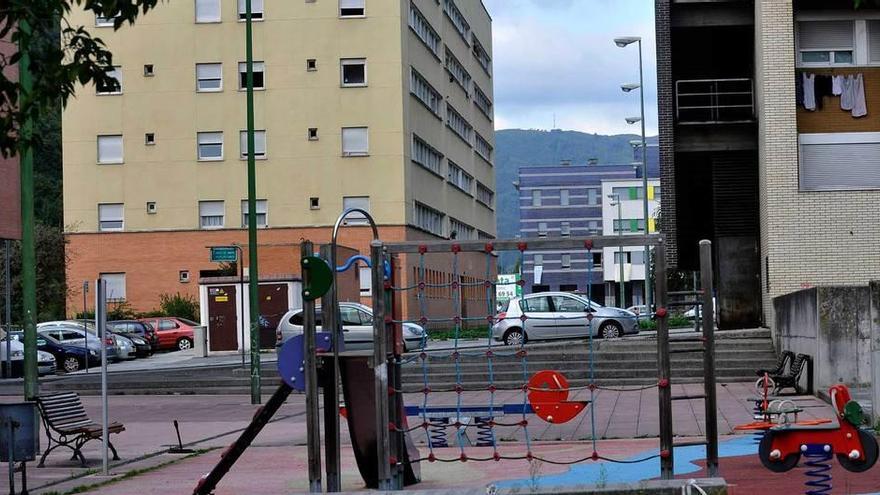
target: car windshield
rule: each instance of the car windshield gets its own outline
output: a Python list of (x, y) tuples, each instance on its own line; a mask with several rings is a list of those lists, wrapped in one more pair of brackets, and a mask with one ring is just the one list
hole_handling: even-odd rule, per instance
[(572, 294), (572, 296), (577, 298), (581, 300), (586, 304), (590, 306), (595, 309), (603, 308), (604, 306), (603, 305), (591, 300), (584, 296), (577, 294)]
[(199, 326), (200, 324), (188, 319), (182, 318), (177, 318), (177, 320), (187, 325), (192, 326)]

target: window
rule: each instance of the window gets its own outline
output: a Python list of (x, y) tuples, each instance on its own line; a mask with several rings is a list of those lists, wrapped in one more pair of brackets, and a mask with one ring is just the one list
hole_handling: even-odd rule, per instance
[(476, 229), (469, 225), (456, 219), (450, 217), (450, 238), (455, 233), (455, 239), (462, 240), (472, 240), (476, 239)]
[(474, 57), (486, 73), (488, 75), (491, 77), (490, 69), (491, 63), (491, 58), (486, 50), (476, 37), (476, 35), (472, 34), (473, 49), (473, 53)]
[(588, 224), (588, 227), (591, 233), (595, 233), (599, 231), (600, 227), (599, 226), (599, 222), (595, 220), (591, 220)]
[(348, 127), (342, 129), (342, 156), (368, 156), (369, 152), (369, 135), (367, 127)]
[[(370, 213), (370, 203), (369, 196), (351, 196), (349, 197), (343, 197), (343, 211), (348, 210), (353, 208), (357, 208)], [(367, 225), (369, 220), (361, 213), (355, 211), (346, 217), (346, 223), (349, 225)]]
[(178, 329), (179, 325), (175, 321), (171, 320), (160, 320), (158, 323), (158, 330), (171, 330)]
[(800, 167), (799, 179), (801, 191), (851, 190), (862, 189), (880, 189), (880, 133), (865, 132), (861, 133), (801, 134), (799, 138), (800, 151), (799, 155)]
[(480, 202), (491, 208), (493, 207), (494, 191), (480, 182), (477, 182), (477, 190), (476, 199)]
[[(255, 159), (266, 159), (266, 130), (254, 130), (254, 142), (255, 140), (254, 153)], [(246, 130), (240, 131), (240, 158), (244, 160), (248, 158), (248, 134)]]
[(537, 254), (533, 255), (533, 262), (535, 266), (542, 266), (543, 264), (543, 255), (541, 254)]
[(307, 71), (317, 71), (317, 63), (316, 59), (307, 59)]
[[(262, 20), (264, 11), (264, 0), (251, 0), (251, 16), (252, 20)], [(238, 0), (238, 8), (239, 20), (246, 20), (246, 0)]]
[(316, 128), (309, 128), (308, 131), (308, 140), (312, 141), (316, 141), (319, 139), (318, 134), (318, 129)]
[(626, 252), (626, 251), (622, 253), (618, 251), (614, 251), (614, 264), (621, 264), (621, 259), (623, 259), (623, 264), (631, 264), (630, 258), (631, 252)]
[(644, 231), (645, 226), (644, 219), (621, 219), (623, 220), (613, 219), (613, 231), (616, 233), (620, 231), (622, 226), (623, 232), (640, 232)]
[(211, 229), (222, 228), (224, 225), (225, 209), (224, 201), (199, 201), (200, 228), (205, 229)]
[(596, 267), (600, 267), (602, 264), (602, 253), (600, 252), (593, 252), (592, 255), (593, 266)]
[(661, 187), (659, 186), (653, 186), (653, 190), (654, 200), (659, 202), (660, 200), (661, 202)]
[(548, 226), (548, 222), (540, 222), (539, 221), (537, 230), (538, 232), (538, 236), (541, 237), (547, 237)]
[(562, 254), (561, 257), (561, 267), (564, 268), (570, 268), (571, 266), (571, 255), (569, 254)]
[(640, 187), (612, 187), (612, 195), (617, 196), (623, 201), (630, 200), (642, 200), (644, 197), (644, 188)]
[(309, 204), (310, 204), (310, 208), (311, 210), (315, 210), (320, 209), (320, 206), (319, 197), (310, 197)]
[(102, 95), (115, 95), (122, 94), (122, 84), (123, 78), (121, 66), (114, 66), (113, 69), (107, 72), (107, 76), (115, 80), (117, 85), (113, 86), (99, 86), (97, 89), (97, 94)]
[(599, 204), (599, 191), (595, 189), (589, 189), (587, 190), (588, 196), (588, 205), (594, 206)]
[(100, 273), (99, 278), (105, 283), (105, 293), (108, 301), (120, 301), (126, 299), (126, 273)]
[(480, 230), (478, 230), (477, 234), (477, 238), (480, 240), (494, 240), (495, 238), (494, 236), (490, 234)]
[(217, 92), (222, 91), (222, 63), (200, 63), (196, 64), (197, 92)]
[[(268, 224), (267, 219), (267, 200), (263, 199), (258, 199), (256, 202), (256, 225), (259, 227), (267, 227)], [(242, 223), (241, 224), (242, 228), (247, 228), (249, 225), (249, 204), (247, 200), (242, 200), (241, 203)]]
[(98, 204), (99, 226), (99, 231), (120, 231), (124, 229), (124, 203), (113, 203), (111, 204)]
[(474, 146), (477, 153), (483, 158), (487, 161), (491, 163), (492, 157), (493, 148), (488, 141), (483, 138), (480, 134), (475, 132), (475, 144)]
[(465, 94), (469, 97), (472, 78), (465, 68), (447, 47), (446, 49), (445, 54), (445, 65), (447, 70), (450, 74), (455, 82), (464, 90)]
[[(265, 64), (261, 61), (253, 61), (253, 86), (255, 90), (265, 90)], [(247, 90), (247, 66), (246, 62), (241, 62), (238, 64), (239, 76), (239, 90)]]
[(415, 69), (411, 68), (410, 89), (412, 94), (434, 114), (439, 117), (441, 114), (441, 107), (443, 99), (440, 93), (421, 75)]
[(426, 47), (436, 56), (439, 56), (439, 47), (441, 38), (415, 5), (414, 3), (410, 3), (410, 9), (409, 26)]
[(458, 136), (470, 145), (471, 141), (471, 135), (474, 130), (464, 117), (463, 117), (447, 102), (446, 108), (447, 118), (446, 122), (448, 127)]
[(454, 0), (443, 0), (443, 5), (444, 11), (452, 23), (456, 30), (465, 42), (467, 45), (470, 31), (470, 26), (455, 4)]
[(149, 146), (155, 145), (155, 133), (145, 133), (145, 145), (151, 145)]
[(449, 183), (468, 194), (471, 194), (473, 182), (473, 177), (462, 169), (452, 161), (448, 159), (447, 179)]
[(107, 18), (99, 16), (96, 13), (95, 20), (95, 27), (115, 27), (115, 21), (116, 17), (112, 18)]
[(372, 292), (372, 273), (371, 268), (367, 267), (359, 267), (359, 273), (358, 271), (359, 280), (359, 284), (360, 294), (362, 297), (366, 296), (370, 296)]
[(569, 206), (570, 202), (570, 197), (569, 190), (565, 189), (561, 189), (563, 190), (560, 190), (560, 205), (563, 206)]
[(366, 59), (361, 58), (355, 59), (340, 59), (341, 77), (341, 85), (344, 87), (360, 87), (367, 86), (367, 78)]
[(197, 155), (199, 161), (218, 161), (223, 160), (223, 132), (197, 132)]
[(550, 299), (547, 297), (540, 296), (542, 297), (534, 297), (523, 299), (520, 304), (523, 310), (527, 312), (551, 312)]
[(195, 0), (195, 13), (196, 23), (204, 23), (221, 22), (221, 0)]
[(798, 22), (798, 38), (799, 60), (800, 64), (808, 66), (853, 65), (854, 44), (854, 20), (836, 20), (834, 21), (812, 21)]
[(867, 23), (868, 49), (868, 59), (871, 64), (880, 64), (880, 20), (868, 20)]
[(365, 16), (365, 0), (339, 0), (339, 17), (361, 17)]
[[(186, 270), (183, 270), (179, 271), (179, 282), (184, 283), (188, 283), (190, 280), (190, 272)], [(162, 324), (160, 322), (160, 328)]]
[(154, 76), (154, 65), (152, 64), (145, 64), (143, 67), (143, 73), (145, 77), (150, 77)]
[(119, 164), (123, 163), (123, 135), (99, 135), (97, 138), (97, 163), (102, 164)]
[(560, 235), (564, 237), (569, 237), (571, 234), (571, 227), (570, 222), (561, 222), (560, 227)]
[(486, 94), (475, 84), (473, 85), (474, 91), (474, 102), (478, 109), (490, 120), (492, 119), (492, 109), (493, 105), (492, 102)]
[(542, 195), (541, 190), (532, 190), (532, 206), (542, 206)]
[(412, 161), (420, 165), (437, 174), (441, 174), (441, 163), (444, 156), (413, 133), (411, 157)]
[(443, 234), (443, 225), (444, 215), (436, 210), (416, 202), (414, 208), (414, 223), (416, 227), (441, 237)]
[(644, 251), (633, 251), (631, 252), (630, 253), (630, 259), (632, 264), (644, 264), (644, 260), (645, 256), (644, 255)]

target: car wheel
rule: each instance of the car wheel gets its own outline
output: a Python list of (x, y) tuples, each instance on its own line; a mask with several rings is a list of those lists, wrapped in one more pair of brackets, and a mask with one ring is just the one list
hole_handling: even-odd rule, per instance
[(600, 336), (605, 339), (612, 339), (621, 337), (623, 334), (623, 330), (621, 326), (618, 322), (614, 321), (611, 321), (604, 323), (600, 329)]
[(177, 346), (178, 350), (187, 350), (192, 348), (193, 347), (193, 343), (190, 339), (186, 338), (182, 338), (177, 341)]
[(62, 366), (65, 372), (74, 372), (80, 370), (80, 363), (79, 359), (73, 356), (66, 356), (62, 362)]
[(511, 346), (518, 345), (523, 345), (526, 341), (526, 337), (522, 329), (516, 328), (512, 328), (505, 333), (503, 338), (505, 345)]

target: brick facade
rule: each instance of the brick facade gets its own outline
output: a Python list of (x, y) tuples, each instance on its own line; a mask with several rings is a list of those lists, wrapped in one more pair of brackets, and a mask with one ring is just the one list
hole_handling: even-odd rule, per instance
[(677, 243), (676, 196), (675, 180), (674, 141), (674, 99), (672, 69), (672, 50), (670, 25), (671, 19), (670, 0), (655, 0), (655, 17), (657, 76), (660, 172), (661, 188), (663, 192), (661, 207), (660, 231), (663, 232), (666, 243), (667, 264), (673, 270), (678, 262)]

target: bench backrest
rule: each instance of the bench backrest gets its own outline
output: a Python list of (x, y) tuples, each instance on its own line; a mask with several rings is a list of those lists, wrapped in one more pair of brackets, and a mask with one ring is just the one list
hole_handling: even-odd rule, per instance
[(791, 377), (796, 378), (800, 376), (803, 371), (804, 366), (809, 358), (809, 356), (805, 354), (797, 354), (793, 361), (791, 363), (789, 374)]
[(86, 413), (78, 394), (74, 392), (63, 393), (39, 396), (37, 401), (43, 417), (48, 427), (57, 430), (63, 430), (80, 427), (91, 424), (92, 422)]
[(790, 363), (796, 355), (792, 351), (784, 350), (780, 354), (773, 370), (774, 371), (769, 374), (773, 375), (784, 374), (786, 370), (786, 365)]

